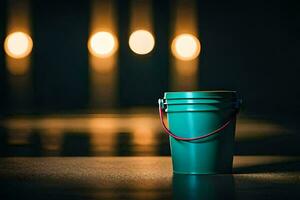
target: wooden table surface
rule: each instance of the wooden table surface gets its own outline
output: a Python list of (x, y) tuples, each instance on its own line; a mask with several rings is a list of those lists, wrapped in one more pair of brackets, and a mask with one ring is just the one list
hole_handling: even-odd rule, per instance
[(41, 158), (23, 157), (0, 158), (0, 192), (2, 199), (115, 199), (217, 199), (293, 199), (300, 199), (300, 157), (264, 156), (236, 156), (234, 159), (234, 173), (225, 175), (173, 175), (172, 170), (171, 157), (43, 157)]

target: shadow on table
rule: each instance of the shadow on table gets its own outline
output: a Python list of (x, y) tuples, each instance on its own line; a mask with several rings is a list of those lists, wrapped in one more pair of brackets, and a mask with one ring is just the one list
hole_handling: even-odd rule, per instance
[(173, 199), (179, 200), (186, 199), (204, 199), (209, 200), (226, 199), (235, 200), (235, 190), (234, 177), (231, 175), (191, 175), (173, 174), (173, 182), (172, 186), (173, 190)]
[(290, 161), (279, 162), (267, 164), (256, 165), (241, 167), (237, 167), (233, 169), (233, 173), (239, 174), (252, 173), (272, 172), (293, 172), (300, 171), (300, 158), (297, 158), (297, 159)]
[(43, 155), (43, 151), (42, 138), (41, 134), (38, 132), (32, 132), (29, 137), (29, 148), (31, 151), (30, 155), (33, 156), (39, 157)]
[(169, 135), (168, 137), (165, 133), (161, 132), (158, 132), (160, 133), (156, 134), (156, 139), (157, 143), (156, 148), (156, 154), (160, 156), (169, 156), (171, 155), (170, 148), (169, 139)]
[(115, 142), (116, 140), (115, 149), (115, 155), (118, 156), (132, 156), (133, 154), (133, 148), (132, 150), (133, 144), (133, 137), (131, 133), (129, 132), (120, 132), (116, 134)]
[(0, 157), (4, 156), (8, 154), (8, 146), (7, 141), (9, 136), (7, 132), (7, 130), (2, 127), (0, 127)]
[(268, 155), (295, 156), (299, 156), (300, 154), (299, 142), (300, 140), (300, 133), (297, 131), (292, 131), (288, 134), (280, 133), (281, 134), (269, 136), (261, 138), (255, 138), (239, 141), (235, 143), (235, 154), (238, 155)]
[(61, 156), (90, 156), (91, 154), (91, 140), (90, 136), (85, 133), (65, 133), (63, 139), (63, 143), (62, 147)]
[(35, 131), (31, 132), (28, 136), (27, 141), (28, 139), (28, 144), (20, 143), (16, 142), (12, 144), (8, 144), (9, 134), (4, 130), (0, 128), (0, 157), (11, 156), (25, 156), (38, 157), (43, 155), (43, 151), (42, 138), (40, 133)]

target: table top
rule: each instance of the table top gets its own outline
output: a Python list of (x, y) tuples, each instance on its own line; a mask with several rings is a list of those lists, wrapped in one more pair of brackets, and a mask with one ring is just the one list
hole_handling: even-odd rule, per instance
[(172, 170), (171, 157), (43, 157), (39, 158), (27, 157), (13, 157), (0, 159), (0, 190), (1, 196), (5, 199), (20, 199), (24, 198), (39, 199), (155, 199), (249, 199), (300, 199), (300, 157), (264, 156), (235, 156), (233, 174), (203, 175), (173, 175)]

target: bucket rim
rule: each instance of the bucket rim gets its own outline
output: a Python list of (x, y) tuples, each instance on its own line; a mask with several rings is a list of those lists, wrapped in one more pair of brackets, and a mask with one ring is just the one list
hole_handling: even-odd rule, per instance
[(204, 91), (189, 91), (171, 92), (165, 92), (164, 95), (164, 99), (201, 99), (220, 98), (236, 98), (237, 96), (237, 92), (232, 90), (210, 90), (212, 91), (206, 90), (202, 90)]

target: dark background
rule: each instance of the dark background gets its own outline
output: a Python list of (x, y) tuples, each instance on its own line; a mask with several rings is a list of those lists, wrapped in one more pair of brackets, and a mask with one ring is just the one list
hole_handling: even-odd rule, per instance
[[(298, 80), (299, 74), (299, 16), (300, 7), (287, 1), (271, 0), (232, 1), (201, 0), (197, 1), (199, 38), (203, 47), (200, 58), (198, 86), (200, 90), (220, 89), (237, 90), (243, 98), (243, 107), (238, 117), (234, 151), (235, 158), (234, 175), (200, 176), (171, 175), (170, 166), (166, 164), (169, 158), (158, 157), (93, 159), (78, 156), (170, 156), (169, 139), (162, 131), (157, 114), (157, 99), (163, 96), (163, 92), (170, 91), (170, 45), (171, 26), (174, 21), (172, 14), (175, 4), (175, 0), (153, 0), (153, 21), (155, 41), (155, 48), (150, 54), (143, 56), (136, 56), (128, 46), (130, 10), (130, 1), (122, 0), (116, 1), (119, 46), (118, 53), (118, 102), (112, 110), (108, 112), (103, 108), (88, 105), (91, 98), (87, 43), (89, 35), (90, 11), (91, 2), (87, 0), (31, 0), (31, 35), (34, 45), (31, 55), (32, 59), (31, 72), (25, 76), (11, 76), (6, 68), (3, 46), (6, 35), (7, 11), (7, 1), (0, 0), (0, 157), (24, 156), (29, 158), (0, 158), (0, 192), (5, 199), (25, 198), (58, 199), (106, 198), (127, 199), (131, 198), (164, 199), (176, 198), (187, 199), (299, 199), (299, 175), (300, 137), (299, 130), (300, 92)], [(48, 156), (76, 156), (76, 158), (50, 158)], [(142, 113), (130, 108), (151, 108)], [(31, 80), (28, 86), (23, 85), (24, 80)], [(30, 158), (46, 156), (46, 158)], [(15, 92), (19, 93), (17, 100)]]
[[(297, 81), (299, 69), (298, 54), (299, 41), (297, 23), (299, 18), (296, 14), (299, 6), (284, 4), (278, 0), (270, 1), (253, 0), (249, 1), (204, 1), (197, 1), (199, 38), (202, 44), (202, 51), (200, 55), (199, 86), (200, 90), (220, 89), (236, 90), (240, 92), (244, 101), (243, 112), (260, 115), (268, 115), (295, 114), (299, 111), (300, 103), (298, 99), (300, 95), (299, 85)], [(7, 81), (8, 73), (5, 68), (4, 57), (4, 51), (1, 47), (0, 62), (1, 114), (33, 113), (78, 112), (76, 111), (93, 112), (94, 108), (88, 107), (89, 95), (89, 76), (87, 40), (89, 32), (90, 1), (31, 1), (32, 37), (35, 45), (32, 54), (33, 64), (31, 72), (32, 82), (31, 98), (29, 102), (15, 101), (11, 99), (11, 92)], [(118, 67), (119, 71), (118, 100), (117, 108), (125, 108), (139, 106), (156, 106), (157, 99), (162, 96), (164, 91), (169, 91), (169, 56), (170, 25), (173, 19), (170, 11), (174, 5), (174, 1), (153, 1), (153, 13), (154, 33), (156, 40), (156, 46), (150, 54), (145, 56), (136, 56), (130, 49), (128, 45), (130, 11), (129, 7), (130, 1), (116, 1), (119, 48)], [(6, 9), (6, 1), (1, 1), (0, 8), (0, 38), (2, 47), (5, 37)], [(22, 78), (16, 77), (15, 82)]]

